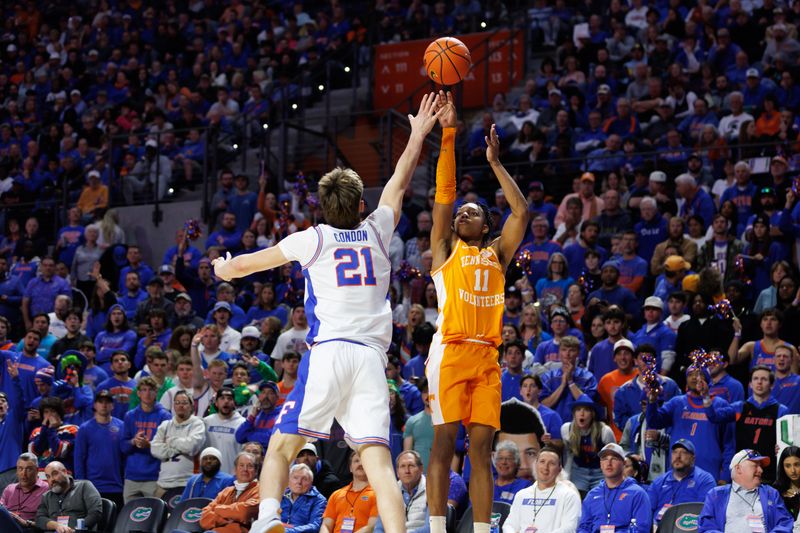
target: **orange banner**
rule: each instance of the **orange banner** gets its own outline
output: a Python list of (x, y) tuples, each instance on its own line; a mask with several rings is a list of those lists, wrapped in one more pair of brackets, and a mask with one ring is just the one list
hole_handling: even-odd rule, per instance
[[(511, 30), (502, 30), (493, 35), (487, 32), (456, 36), (470, 49), (473, 67), (462, 84), (462, 103), (465, 108), (482, 107), (498, 93), (507, 93), (513, 85), (521, 80), (524, 66), (523, 33), (516, 31), (513, 40), (509, 41)], [(423, 61), (424, 52), (432, 40), (427, 39), (380, 45), (376, 46), (374, 69), (373, 105), (376, 110), (396, 107), (428, 80)], [(414, 107), (418, 104), (425, 91), (418, 91), (414, 96)], [(441, 87), (430, 82), (431, 91)], [(488, 54), (488, 61), (482, 62)]]

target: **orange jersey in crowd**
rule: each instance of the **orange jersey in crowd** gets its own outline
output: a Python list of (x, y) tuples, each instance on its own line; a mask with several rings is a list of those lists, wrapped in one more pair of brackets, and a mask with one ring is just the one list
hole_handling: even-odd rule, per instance
[(447, 261), (431, 275), (436, 288), (439, 308), (438, 333), (443, 344), (466, 340), (481, 341), (497, 347), (501, 343), (502, 318), (504, 310), (504, 297), (505, 277), (504, 268), (494, 250), (490, 246), (482, 249), (467, 244), (459, 239)]

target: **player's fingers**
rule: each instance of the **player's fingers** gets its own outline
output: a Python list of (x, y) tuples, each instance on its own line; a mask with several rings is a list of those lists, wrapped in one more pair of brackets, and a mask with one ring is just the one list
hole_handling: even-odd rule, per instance
[(225, 259), (226, 261), (230, 261), (232, 258), (231, 253), (229, 252), (226, 253), (226, 257)]
[(449, 91), (446, 93), (447, 101), (449, 104), (453, 104), (453, 96), (451, 91)]
[(420, 113), (424, 112), (427, 106), (429, 98), (429, 94), (427, 93), (423, 95), (420, 106)]

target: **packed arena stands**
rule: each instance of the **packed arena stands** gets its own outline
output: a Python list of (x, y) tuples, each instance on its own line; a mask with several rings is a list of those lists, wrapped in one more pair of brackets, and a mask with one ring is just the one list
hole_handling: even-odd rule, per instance
[[(684, 505), (703, 531), (727, 530), (726, 510), (754, 531), (791, 531), (800, 510), (800, 449), (791, 444), (800, 411), (800, 177), (800, 2), (772, 0), (407, 1), (343, 2), (237, 0), (56, 2), (7, 0), (0, 10), (0, 350), (0, 530), (119, 530), (132, 522), (182, 530), (246, 531), (258, 513), (257, 475), (282, 405), (298, 380), (311, 328), (303, 268), (297, 263), (226, 282), (215, 277), (212, 260), (271, 247), (288, 235), (324, 221), (315, 189), (320, 172), (268, 156), (242, 163), (248, 152), (269, 152), (267, 131), (288, 120), (303, 124), (305, 110), (322, 106), (326, 90), (370, 83), (374, 46), (509, 28), (524, 34), (524, 69), (505, 92), (483, 95), (486, 105), (459, 110), (457, 206), (471, 201), (487, 206), (495, 236), (512, 211), (486, 162), (486, 137), (495, 124), (503, 162), (527, 198), (530, 220), (526, 237), (508, 271), (501, 346), (503, 408), (493, 462), (498, 531), (562, 531), (640, 531), (680, 516), (669, 507)], [(440, 313), (431, 272), (433, 172), (440, 144), (433, 136), (387, 252), (392, 264), (393, 335), (386, 374), (391, 406), (391, 449), (405, 498), (408, 531), (428, 531), (424, 476), (434, 436), (424, 367)], [(369, 485), (357, 456), (352, 457), (342, 429), (334, 426), (331, 440), (308, 443), (292, 467), (281, 514), (290, 532), (348, 531), (341, 517), (349, 494)], [(162, 257), (148, 257), (117, 213), (121, 206), (155, 203), (172, 210), (203, 193), (203, 209), (185, 213), (186, 224), (165, 228), (176, 240)], [(470, 517), (468, 444), (461, 433), (451, 476), (448, 527)], [(381, 528), (372, 492), (355, 514), (355, 527)], [(631, 493), (612, 515), (594, 500), (616, 488)], [(537, 500), (535, 479), (551, 481), (553, 500)], [(748, 507), (727, 504), (718, 485), (741, 496)], [(71, 509), (60, 509), (59, 493), (74, 494)], [(357, 113), (387, 114), (363, 101)], [(331, 76), (329, 64), (350, 66)]]

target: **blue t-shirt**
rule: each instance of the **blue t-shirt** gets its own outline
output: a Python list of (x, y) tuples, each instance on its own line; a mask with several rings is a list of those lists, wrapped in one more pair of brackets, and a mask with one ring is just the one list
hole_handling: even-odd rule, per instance
[(516, 494), (516, 493), (525, 488), (530, 487), (533, 481), (518, 478), (506, 485), (498, 486), (495, 482), (494, 489), (494, 495), (493, 497), (495, 502), (502, 502), (511, 505)]

